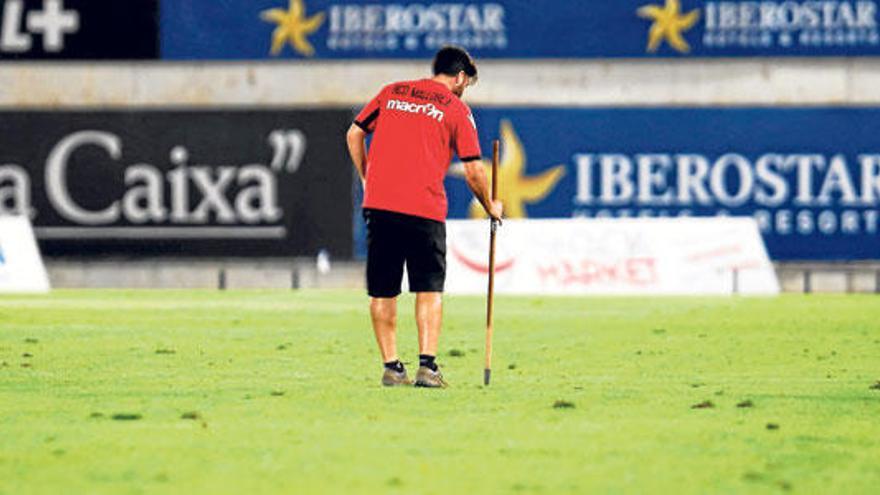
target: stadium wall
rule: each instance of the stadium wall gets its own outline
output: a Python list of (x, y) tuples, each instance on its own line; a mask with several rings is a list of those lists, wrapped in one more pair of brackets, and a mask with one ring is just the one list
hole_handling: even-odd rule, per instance
[[(775, 58), (767, 59), (722, 59), (590, 61), (570, 60), (534, 61), (481, 61), (481, 81), (467, 96), (472, 105), (613, 106), (709, 105), (716, 106), (769, 105), (874, 105), (880, 102), (880, 60), (863, 58)], [(428, 72), (427, 61), (339, 62), (278, 62), (226, 63), (20, 63), (0, 65), (0, 105), (7, 108), (136, 107), (272, 106), (359, 105), (372, 96), (378, 87), (389, 81), (420, 77)]]
[[(480, 84), (467, 96), (470, 104), (482, 106), (634, 106), (871, 106), (879, 104), (880, 62), (869, 58), (781, 59), (746, 59), (574, 61), (482, 61)], [(0, 65), (0, 106), (5, 110), (37, 109), (46, 110), (152, 108), (215, 109), (234, 107), (297, 108), (356, 106), (370, 98), (379, 86), (389, 81), (419, 77), (427, 72), (426, 61), (343, 62), (167, 63), (20, 63)], [(195, 284), (202, 287), (301, 286), (334, 286), (359, 284), (362, 274), (358, 264), (337, 265), (337, 276), (320, 278), (312, 260), (295, 263), (268, 260), (258, 263), (206, 259), (198, 264), (146, 260), (136, 263), (107, 260), (100, 262), (52, 258), (46, 262), (55, 286), (138, 286), (163, 287)], [(878, 267), (870, 263), (846, 264), (786, 263), (777, 266), (784, 291), (874, 292), (880, 290)]]

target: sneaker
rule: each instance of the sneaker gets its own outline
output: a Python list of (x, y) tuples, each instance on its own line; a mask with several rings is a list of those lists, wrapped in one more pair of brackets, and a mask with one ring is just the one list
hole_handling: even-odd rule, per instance
[(381, 382), (383, 386), (389, 387), (394, 386), (408, 386), (414, 384), (408, 377), (405, 369), (402, 371), (398, 371), (389, 369), (385, 369)]
[(439, 369), (435, 370), (423, 366), (418, 369), (415, 384), (416, 387), (436, 388), (446, 388), (448, 385), (444, 379)]

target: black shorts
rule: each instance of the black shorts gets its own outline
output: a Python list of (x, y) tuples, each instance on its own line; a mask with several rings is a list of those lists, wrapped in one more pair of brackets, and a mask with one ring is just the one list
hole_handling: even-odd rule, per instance
[(403, 271), (406, 263), (410, 292), (442, 292), (444, 288), (446, 269), (446, 236), (445, 223), (424, 218), (382, 210), (364, 209), (364, 217), (366, 222), (368, 255), (367, 264), (367, 285), (369, 295), (373, 297), (391, 298), (400, 294)]

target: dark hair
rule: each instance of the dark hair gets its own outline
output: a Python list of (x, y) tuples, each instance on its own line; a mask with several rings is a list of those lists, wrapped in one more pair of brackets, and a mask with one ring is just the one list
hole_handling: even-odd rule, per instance
[(463, 48), (455, 46), (445, 46), (438, 51), (433, 60), (433, 71), (434, 75), (444, 74), (454, 76), (463, 71), (470, 77), (477, 77), (477, 69), (473, 59)]

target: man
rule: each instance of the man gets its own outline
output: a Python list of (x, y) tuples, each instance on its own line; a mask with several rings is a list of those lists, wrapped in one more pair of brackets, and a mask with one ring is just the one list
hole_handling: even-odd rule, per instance
[[(400, 293), (404, 264), (407, 270), (410, 291), (416, 293), (415, 312), (418, 329), (419, 365), (415, 385), (425, 387), (445, 387), (446, 383), (435, 361), (442, 320), (442, 293), (444, 288), (446, 263), (445, 221), (447, 213), (447, 203), (443, 181), (454, 152), (463, 163), (467, 184), (492, 219), (501, 220), (502, 203), (490, 199), (487, 177), (482, 164), (476, 126), (468, 106), (460, 100), (466, 88), (477, 81), (477, 70), (473, 60), (465, 50), (457, 47), (446, 47), (438, 51), (433, 62), (434, 78), (394, 83), (386, 86), (359, 114), (347, 133), (348, 150), (365, 189), (363, 205), (367, 228), (367, 280), (372, 324), (385, 367), (381, 384), (388, 386), (412, 384), (397, 354), (396, 343), (397, 297)], [(366, 137), (372, 134), (368, 158), (366, 152)]]

